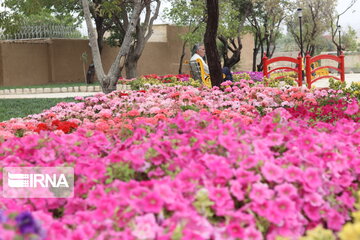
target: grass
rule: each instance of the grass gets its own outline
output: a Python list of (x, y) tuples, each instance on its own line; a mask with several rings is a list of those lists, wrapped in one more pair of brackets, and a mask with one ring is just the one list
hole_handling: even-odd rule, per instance
[(0, 86), (0, 90), (9, 89), (13, 89), (30, 88), (57, 88), (66, 87), (83, 86), (100, 86), (100, 84), (101, 83), (97, 82), (90, 84), (80, 82), (78, 83), (58, 83), (48, 84), (36, 85), (18, 86)]
[(40, 113), (44, 110), (48, 109), (60, 102), (75, 102), (74, 98), (35, 98), (33, 99), (0, 99), (0, 122), (13, 118), (18, 117), (25, 117), (32, 114)]

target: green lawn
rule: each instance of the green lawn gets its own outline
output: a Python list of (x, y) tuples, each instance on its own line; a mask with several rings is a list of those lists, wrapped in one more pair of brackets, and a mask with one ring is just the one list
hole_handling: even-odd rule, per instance
[(60, 102), (75, 102), (74, 98), (36, 98), (32, 99), (0, 99), (0, 122), (3, 121), (8, 120), (15, 117), (23, 117), (27, 116), (31, 114), (40, 113), (44, 110), (48, 109), (53, 106)]

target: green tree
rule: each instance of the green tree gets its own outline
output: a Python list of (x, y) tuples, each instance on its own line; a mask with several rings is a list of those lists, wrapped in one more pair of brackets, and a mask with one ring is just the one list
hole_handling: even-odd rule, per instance
[(252, 11), (253, 5), (251, 0), (230, 0), (226, 1), (222, 1), (220, 5), (220, 9), (222, 9), (222, 17), (220, 18), (218, 39), (221, 43), (221, 53), (225, 67), (231, 68), (240, 61), (242, 46), (241, 35), (246, 32), (244, 29), (246, 19), (250, 15)]
[(256, 60), (259, 53), (261, 54), (266, 53), (267, 57), (271, 58), (276, 48), (276, 41), (280, 39), (281, 33), (281, 25), (289, 13), (289, 9), (291, 8), (291, 3), (287, 0), (254, 0), (252, 10), (248, 20), (251, 25), (251, 31), (253, 32), (254, 36), (255, 45), (253, 53), (253, 71), (261, 71), (263, 67), (262, 59), (258, 65)]
[(90, 45), (92, 51), (93, 59), (97, 77), (101, 85), (102, 89), (104, 93), (109, 93), (116, 90), (116, 86), (118, 79), (120, 75), (120, 66), (124, 64), (126, 56), (129, 51), (132, 39), (132, 35), (134, 34), (137, 23), (139, 19), (142, 8), (142, 1), (138, 0), (134, 0), (134, 7), (131, 16), (128, 28), (122, 44), (118, 54), (110, 69), (107, 74), (105, 74), (100, 54), (99, 47), (96, 34), (91, 21), (91, 16), (89, 4), (88, 0), (82, 0), (82, 4), (89, 35)]
[[(217, 46), (223, 59), (224, 65), (230, 68), (240, 61), (242, 45), (241, 40), (241, 35), (246, 17), (251, 7), (251, 0), (224, 0), (219, 2), (219, 27), (217, 37)], [(185, 53), (185, 49), (187, 45), (191, 46), (198, 42), (204, 42), (204, 35), (207, 18), (206, 0), (168, 0), (173, 7), (165, 10), (165, 17), (172, 22), (180, 26), (185, 26), (189, 29), (185, 34), (181, 34), (181, 37), (184, 41), (182, 53), (180, 60), (179, 74), (182, 70), (182, 64)]]
[(343, 33), (342, 38), (342, 46), (341, 46), (343, 50), (350, 51), (357, 51), (358, 46), (357, 39), (357, 33), (355, 29), (354, 29), (350, 26), (349, 25), (347, 31)]
[[(148, 40), (151, 36), (153, 32), (153, 26), (154, 20), (158, 17), (161, 0), (143, 0), (141, 12), (142, 11), (144, 15), (143, 21), (139, 18), (136, 24), (136, 30), (133, 36), (133, 40), (124, 65), (127, 78), (133, 78), (137, 76), (137, 64)], [(115, 8), (118, 10), (114, 11), (114, 3), (109, 4), (108, 2), (104, 2), (103, 7), (109, 15), (104, 17), (111, 20), (108, 29), (110, 36), (106, 41), (112, 46), (116, 46), (121, 47), (123, 41), (127, 31), (130, 20), (129, 12), (131, 12), (135, 6), (132, 1), (122, 1), (116, 0)], [(105, 3), (107, 4), (105, 9)]]
[[(297, 0), (295, 5), (302, 9), (302, 18), (303, 46), (304, 54), (308, 53), (312, 56), (319, 51), (317, 48), (318, 44), (317, 44), (325, 33), (329, 30), (329, 12), (334, 14), (336, 5), (336, 0)], [(287, 19), (287, 30), (291, 33), (300, 49), (301, 44), (299, 31), (299, 17), (295, 14), (291, 14)]]
[(75, 8), (74, 9), (75, 0), (62, 1), (58, 0), (5, 0), (1, 2), (1, 6), (4, 10), (0, 13), (0, 28), (4, 30), (4, 34), (13, 34), (17, 32), (25, 25), (29, 25), (46, 24), (68, 26), (77, 26), (81, 23), (79, 15), (76, 15)]
[(293, 36), (287, 32), (283, 32), (285, 33), (282, 33), (276, 45), (277, 45), (277, 49), (278, 51), (287, 52), (298, 51), (298, 47), (295, 42)]
[[(144, 49), (147, 42), (153, 33), (153, 29), (152, 29), (154, 21), (158, 17), (161, 1), (159, 0), (144, 0), (144, 6), (143, 10), (144, 14), (144, 22), (139, 19), (136, 26), (136, 30), (133, 43), (130, 48), (125, 64), (126, 76), (128, 78), (133, 78), (137, 76), (137, 64)], [(125, 29), (126, 25), (122, 25), (124, 26), (119, 29)], [(153, 9), (151, 6), (153, 3), (155, 6)], [(125, 17), (122, 22), (126, 22)], [(125, 34), (125, 30), (123, 33)]]
[[(339, 13), (335, 11), (332, 12), (332, 11), (327, 12), (327, 18), (330, 26), (330, 30), (332, 38), (332, 41), (336, 47), (338, 54), (339, 55), (342, 50), (341, 48), (344, 46), (340, 46), (340, 42), (337, 40), (337, 36), (340, 29), (338, 26), (339, 26), (339, 21), (342, 15), (343, 15), (352, 8), (357, 1), (358, 0), (351, 0), (351, 1), (348, 5), (343, 11)], [(351, 33), (351, 29), (349, 29), (350, 35)], [(352, 45), (351, 42), (350, 45)]]
[[(90, 17), (94, 20), (95, 24), (97, 46), (100, 55), (104, 46), (104, 35), (106, 31), (112, 33), (111, 38), (113, 42), (117, 42), (116, 46), (122, 46), (130, 25), (132, 14), (139, 1), (127, 0), (87, 0), (87, 4), (90, 12)], [(127, 77), (131, 78), (136, 76), (136, 71), (137, 63), (142, 53), (146, 43), (152, 34), (152, 26), (154, 21), (158, 16), (161, 0), (141, 0), (139, 4), (141, 8), (140, 11), (144, 13), (144, 18), (142, 22), (140, 18), (136, 18), (135, 33), (131, 35), (131, 39), (129, 49), (126, 53), (125, 64), (120, 65), (120, 72), (125, 65)], [(6, 23), (13, 22), (10, 17), (9, 12), (16, 12), (20, 14), (13, 14), (13, 18), (23, 15), (28, 16), (38, 15), (44, 9), (50, 12), (52, 16), (63, 19), (67, 19), (66, 16), (73, 16), (76, 12), (77, 16), (75, 19), (82, 19), (82, 1), (76, 0), (11, 0), (5, 0), (6, 6), (9, 10), (6, 14), (1, 15)], [(90, 64), (87, 82), (91, 82), (95, 72), (95, 63)]]
[(199, 42), (203, 42), (203, 36), (205, 31), (206, 21), (206, 17), (205, 4), (204, 0), (168, 0), (172, 7), (164, 9), (164, 17), (179, 26), (186, 27), (187, 29), (186, 33), (180, 35), (183, 41), (182, 49), (182, 53), (179, 60), (179, 68), (178, 73), (182, 75), (182, 70), (185, 54), (186, 46), (191, 46)]

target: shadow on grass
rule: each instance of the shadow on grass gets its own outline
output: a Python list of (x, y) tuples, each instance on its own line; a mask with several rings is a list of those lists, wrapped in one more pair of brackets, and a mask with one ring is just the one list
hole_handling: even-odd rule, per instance
[(75, 102), (74, 98), (35, 98), (33, 99), (0, 99), (0, 122), (13, 118), (20, 117), (25, 117), (32, 114), (41, 113), (42, 111), (50, 108), (61, 102)]

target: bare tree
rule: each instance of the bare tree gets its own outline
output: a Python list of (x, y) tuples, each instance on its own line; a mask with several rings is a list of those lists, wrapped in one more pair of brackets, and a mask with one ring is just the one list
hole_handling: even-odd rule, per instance
[(130, 48), (137, 23), (139, 20), (141, 11), (143, 6), (141, 0), (134, 0), (134, 6), (126, 33), (118, 54), (110, 69), (107, 74), (105, 74), (100, 54), (99, 47), (96, 34), (91, 21), (91, 16), (89, 8), (89, 4), (88, 0), (82, 0), (82, 4), (85, 18), (88, 30), (90, 45), (92, 52), (94, 64), (95, 65), (96, 75), (101, 85), (102, 89), (104, 93), (109, 93), (116, 90), (116, 86), (118, 79), (120, 75), (120, 69), (123, 65), (125, 63), (126, 57), (130, 49)]
[(206, 54), (208, 61), (212, 86), (216, 86), (220, 87), (222, 80), (222, 73), (219, 54), (217, 50), (216, 42), (218, 25), (219, 23), (219, 5), (218, 0), (207, 0), (206, 2), (207, 10), (207, 14), (208, 18), (207, 19), (206, 31), (204, 37), (204, 42), (206, 50)]

